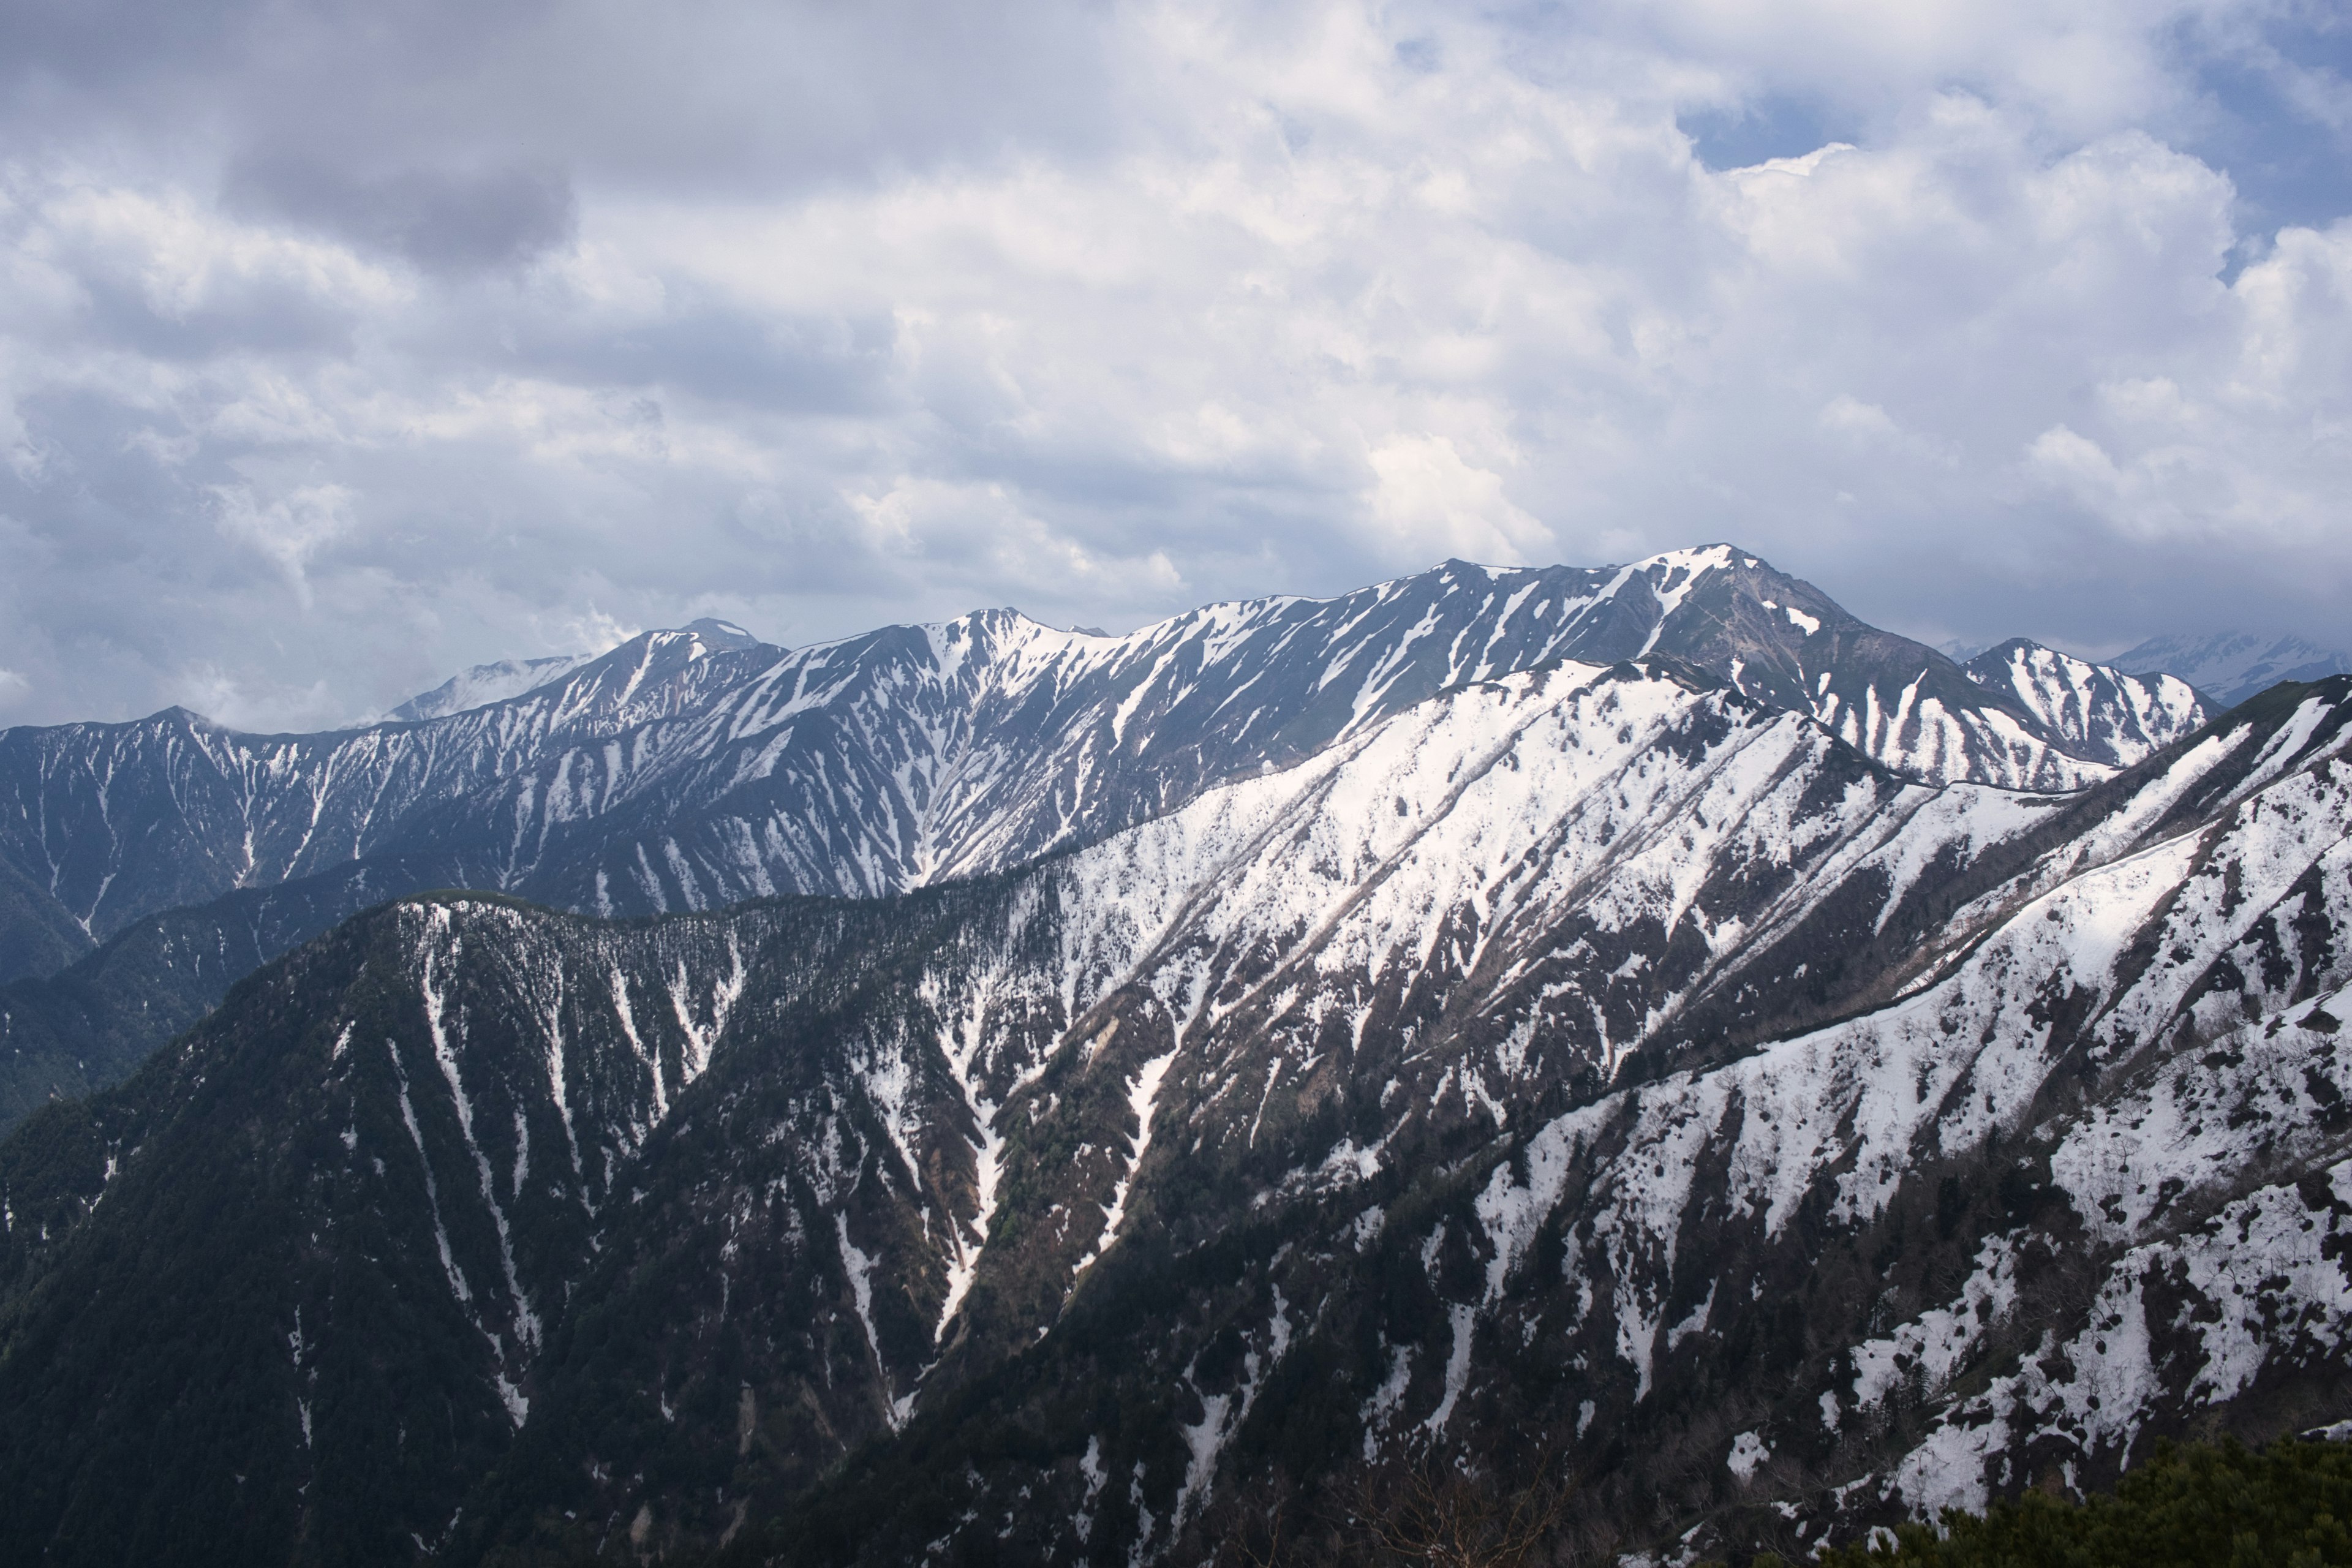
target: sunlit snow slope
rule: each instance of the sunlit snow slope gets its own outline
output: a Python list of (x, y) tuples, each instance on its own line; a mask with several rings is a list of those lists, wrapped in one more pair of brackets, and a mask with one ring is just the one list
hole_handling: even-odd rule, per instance
[(2167, 674), (2133, 676), (2017, 638), (1983, 652), (1964, 667), (1974, 680), (2014, 698), (2074, 752), (2128, 767), (2193, 731), (2210, 716), (2189, 682)]

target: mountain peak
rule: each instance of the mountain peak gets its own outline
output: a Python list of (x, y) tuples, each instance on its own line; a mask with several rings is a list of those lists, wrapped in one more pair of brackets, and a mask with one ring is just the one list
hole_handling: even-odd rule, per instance
[[(475, 884), (604, 914), (654, 913), (792, 891), (862, 896), (998, 870), (1173, 810), (1217, 783), (1299, 763), (1447, 689), (1565, 659), (1601, 667), (1662, 655), (1727, 682), (1748, 700), (1801, 714), (1883, 765), (1931, 785), (1964, 780), (2048, 793), (2100, 783), (2126, 760), (2105, 738), (2132, 726), (2030, 700), (2011, 682), (1970, 678), (1927, 647), (1865, 625), (1814, 586), (1726, 542), (1611, 565), (1491, 568), (1456, 562), (1323, 600), (1278, 595), (1206, 605), (1118, 637), (1056, 628), (1004, 607), (785, 650), (716, 616), (639, 635), (612, 650), (482, 665), (396, 708), (386, 729), (199, 747), (200, 782), (166, 739), (86, 725), (0, 755), (0, 784), (48, 837), (0, 837), (0, 855), (95, 936), (195, 897), (368, 867), (371, 900), (404, 888)], [(132, 796), (150, 801), (184, 854), (166, 864), (114, 829)], [(2132, 695), (2139, 731), (2155, 721), (2147, 691), (2115, 681), (2083, 698), (2092, 708)], [(59, 746), (81, 760), (62, 772), (40, 761)], [(2052, 702), (2082, 687), (2053, 674)], [(102, 798), (78, 779), (112, 779)], [(2161, 736), (2130, 739), (2134, 757)]]
[(719, 651), (763, 646), (762, 640), (736, 624), (714, 617), (701, 617), (677, 630), (695, 636), (710, 650)]
[(2012, 698), (2079, 754), (2095, 756), (2121, 766), (2132, 765), (2201, 725), (2210, 715), (2192, 686), (2169, 674), (2133, 675), (2019, 637), (2006, 639), (1979, 653), (1963, 667), (1969, 679), (1990, 690)]
[(1736, 564), (1752, 570), (1772, 570), (1762, 559), (1727, 542), (1717, 542), (1707, 545), (1678, 548), (1656, 553), (1630, 563), (1634, 569), (1681, 567), (1695, 572), (1732, 569)]
[(419, 722), (483, 707), (525, 693), (559, 679), (593, 661), (600, 655), (583, 653), (497, 661), (471, 667), (427, 691), (416, 694), (387, 710), (378, 721)]

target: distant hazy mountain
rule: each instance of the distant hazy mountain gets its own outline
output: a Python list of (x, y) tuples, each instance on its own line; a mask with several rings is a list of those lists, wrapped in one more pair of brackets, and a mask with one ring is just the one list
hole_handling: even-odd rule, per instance
[[(526, 694), (593, 663), (602, 654), (583, 653), (489, 663), (473, 667), (431, 690), (411, 698), (383, 713), (381, 722), (416, 722), (447, 716)], [(707, 648), (723, 650), (761, 646), (758, 639), (734, 624), (706, 617), (679, 629), (696, 635)]]
[(386, 711), (379, 722), (415, 722), (445, 716), (523, 694), (593, 662), (597, 654), (578, 654), (497, 662), (471, 667), (433, 689), (415, 695)]
[(2282, 680), (2309, 681), (2352, 670), (2352, 656), (2295, 637), (2265, 637), (2243, 633), (2226, 633), (2202, 637), (2161, 636), (2138, 645), (2111, 661), (2116, 668), (2132, 673), (2163, 673), (2179, 678), (2225, 708), (2241, 702)]

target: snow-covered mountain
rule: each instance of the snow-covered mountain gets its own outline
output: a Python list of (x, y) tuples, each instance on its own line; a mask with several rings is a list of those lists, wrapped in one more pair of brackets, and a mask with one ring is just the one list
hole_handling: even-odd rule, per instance
[(1811, 587), (1726, 545), (1610, 568), (1496, 571), (1458, 563), (1327, 601), (1279, 598), (1208, 606), (1118, 638), (1061, 631), (997, 610), (787, 652), (715, 624), (646, 635), (524, 693), (426, 720), (314, 735), (239, 735), (180, 709), (128, 723), (0, 731), (0, 953), (53, 954), (104, 939), (139, 919), (240, 889), (362, 868), (371, 897), (439, 886), (503, 890), (579, 910), (633, 913), (719, 907), (742, 898), (799, 891), (874, 896), (1008, 868), (1171, 811), (1211, 785), (1318, 754), (1450, 686), (1568, 658), (1603, 663), (1662, 652), (1714, 673), (1748, 696), (1812, 717), (1871, 757), (1924, 783), (1968, 780), (2041, 792), (2078, 789), (2109, 776), (2148, 715), (2045, 717), (2013, 690), (1983, 687), (1932, 649), (1863, 625)]
[(380, 722), (419, 722), (485, 706), (531, 691), (582, 668), (600, 656), (593, 653), (501, 661), (472, 667), (430, 690), (411, 697), (383, 713)]
[[(1247, 766), (1040, 862), (875, 900), (795, 900), (617, 924), (464, 894), (378, 909), (270, 966), (129, 1083), (0, 1143), (0, 1555), (136, 1559), (155, 1542), (204, 1538), (241, 1560), (478, 1561), (771, 1539), (797, 1561), (1196, 1562), (1240, 1510), (1314, 1517), (1369, 1469), (1433, 1449), (1490, 1475), (1549, 1453), (1578, 1478), (1573, 1528), (1633, 1551), (1783, 1550), (1989, 1489), (2094, 1481), (2156, 1434), (2221, 1428), (2258, 1436), (2352, 1415), (2352, 1060), (2340, 1046), (2352, 879), (2352, 680), (2280, 689), (2091, 789), (2065, 796), (1903, 776), (1809, 713), (1710, 671), (1666, 652), (1483, 668), (1513, 618), (1479, 595), (1427, 666), (1388, 642), (1370, 668), (1429, 682), (1386, 711), (1378, 680), (1329, 679), (1345, 702), (1264, 709), (1294, 750), (1250, 752), (1187, 682), (1234, 629), (1142, 641), (1143, 673), (1090, 695), (1067, 635), (997, 621), (963, 662), (1060, 670), (1024, 702), (1116, 700), (1114, 743), (1073, 742), (1097, 773), (1127, 751), (1129, 723)], [(1342, 668), (1315, 605), (1261, 648), (1255, 670)], [(828, 664), (751, 679), (764, 705), (823, 695)], [(926, 798), (1024, 802), (992, 773)]]
[(2210, 716), (2189, 683), (2169, 674), (2134, 676), (2049, 648), (2023, 638), (2014, 638), (1980, 652), (1963, 667), (1978, 683), (2013, 697), (2076, 753), (2129, 767), (2193, 731)]
[[(383, 713), (381, 722), (419, 722), (483, 707), (525, 694), (552, 683), (598, 660), (600, 653), (580, 653), (495, 662), (472, 667), (431, 690), (414, 696)], [(677, 629), (694, 637), (707, 650), (724, 651), (762, 646), (757, 638), (735, 624), (706, 616)]]
[(2113, 660), (2114, 667), (2137, 674), (2168, 674), (2185, 681), (2225, 708), (2242, 702), (2282, 680), (2311, 681), (2352, 670), (2352, 656), (2295, 637), (2264, 637), (2241, 633), (2226, 633), (2202, 637), (2166, 636), (2145, 641)]

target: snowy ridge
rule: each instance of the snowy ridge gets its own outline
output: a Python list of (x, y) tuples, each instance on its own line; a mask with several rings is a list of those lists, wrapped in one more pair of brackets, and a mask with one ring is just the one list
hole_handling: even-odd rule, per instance
[(1965, 668), (1978, 683), (2012, 696), (2074, 753), (2128, 767), (2197, 729), (2210, 716), (2189, 682), (2166, 673), (2134, 676), (2014, 638), (1973, 658)]
[(1987, 690), (1934, 651), (1864, 626), (1812, 588), (1721, 544), (1610, 568), (1493, 570), (1458, 563), (1327, 601), (1279, 598), (1206, 606), (1118, 638), (1061, 631), (997, 610), (788, 652), (719, 623), (646, 635), (551, 679), (546, 660), (460, 678), (404, 722), (312, 736), (241, 736), (176, 710), (133, 723), (0, 731), (0, 853), (95, 939), (142, 915), (244, 888), (372, 868), (372, 896), (440, 885), (506, 891), (593, 913), (659, 913), (802, 891), (870, 897), (1006, 868), (1162, 814), (1217, 783), (1289, 764), (1361, 733), (1440, 690), (1569, 658), (1598, 664), (1664, 653), (1712, 672), (1759, 700), (1809, 714), (1877, 760), (1932, 784), (1964, 780), (2045, 792), (2077, 789), (2110, 775), (2122, 754), (2108, 735), (2152, 731), (2156, 710), (2106, 715), (2103, 687), (2057, 721), (2007, 690)]

